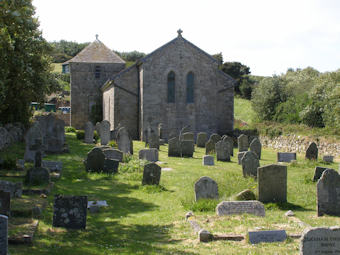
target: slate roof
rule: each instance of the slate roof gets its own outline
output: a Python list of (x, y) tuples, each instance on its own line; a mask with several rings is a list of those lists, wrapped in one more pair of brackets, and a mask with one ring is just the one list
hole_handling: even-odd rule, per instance
[(86, 47), (74, 57), (63, 64), (71, 63), (69, 62), (78, 63), (125, 63), (125, 61), (120, 58), (120, 57), (107, 47), (100, 41), (97, 39)]

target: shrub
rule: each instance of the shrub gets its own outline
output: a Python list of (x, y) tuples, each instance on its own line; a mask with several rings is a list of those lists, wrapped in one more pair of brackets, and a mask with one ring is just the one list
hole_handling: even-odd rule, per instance
[(116, 142), (117, 141), (112, 140), (107, 144), (110, 146), (116, 148), (118, 148), (118, 146)]
[(65, 128), (65, 132), (74, 133), (76, 133), (76, 129), (74, 127), (70, 126), (66, 126)]
[(99, 139), (100, 138), (98, 133), (95, 129), (94, 133), (94, 137), (96, 144)]
[(4, 158), (3, 162), (0, 166), (5, 169), (12, 169), (16, 168), (16, 159), (9, 157), (5, 157), (7, 158)]
[(83, 130), (77, 130), (76, 132), (76, 136), (78, 140), (83, 140), (85, 137), (85, 131)]

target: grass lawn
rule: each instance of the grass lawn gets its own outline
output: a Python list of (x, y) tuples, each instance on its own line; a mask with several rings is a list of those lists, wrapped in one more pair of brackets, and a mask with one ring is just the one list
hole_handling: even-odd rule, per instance
[[(194, 218), (203, 227), (215, 234), (219, 233), (246, 234), (248, 230), (261, 229), (284, 229), (289, 233), (301, 233), (304, 228), (295, 220), (285, 217), (284, 213), (289, 209), (293, 210), (299, 219), (312, 226), (327, 226), (340, 225), (340, 218), (328, 216), (316, 218), (316, 183), (311, 182), (316, 165), (323, 166), (322, 162), (306, 162), (302, 155), (298, 155), (298, 162), (288, 166), (288, 204), (266, 204), (266, 217), (262, 218), (249, 215), (241, 215), (217, 217), (214, 211), (216, 204), (245, 189), (256, 191), (257, 183), (251, 178), (243, 178), (241, 166), (237, 164), (237, 156), (232, 157), (232, 162), (215, 162), (215, 166), (202, 166), (202, 158), (205, 150), (197, 147), (193, 158), (167, 158), (167, 146), (161, 146), (160, 155), (161, 167), (172, 168), (172, 171), (162, 171), (160, 186), (141, 186), (143, 162), (137, 160), (138, 151), (145, 146), (142, 142), (134, 141), (134, 157), (129, 163), (120, 165), (119, 174), (113, 175), (86, 173), (82, 162), (88, 152), (93, 146), (78, 142), (74, 134), (68, 133), (66, 138), (70, 148), (70, 154), (50, 155), (45, 159), (63, 161), (63, 171), (61, 179), (56, 182), (53, 192), (47, 199), (47, 205), (42, 217), (32, 246), (10, 245), (9, 250), (11, 255), (24, 254), (71, 254), (75, 255), (112, 254), (299, 254), (299, 240), (289, 239), (282, 243), (278, 243), (251, 245), (246, 242), (218, 241), (207, 243), (199, 243), (196, 235), (184, 218), (187, 211), (194, 210)], [(88, 214), (86, 230), (69, 230), (52, 227), (53, 194), (87, 195), (89, 200), (106, 200), (109, 206), (96, 214)], [(202, 176), (209, 176), (219, 184), (220, 201), (194, 203), (194, 183)], [(276, 152), (264, 148), (260, 166), (276, 162)], [(23, 149), (11, 150), (11, 153), (18, 153), (18, 158), (23, 158)], [(337, 170), (336, 163), (326, 166)]]
[(242, 99), (244, 98), (235, 97), (234, 100), (234, 118), (238, 120), (241, 120), (249, 124), (252, 124), (255, 113), (252, 108), (250, 100)]

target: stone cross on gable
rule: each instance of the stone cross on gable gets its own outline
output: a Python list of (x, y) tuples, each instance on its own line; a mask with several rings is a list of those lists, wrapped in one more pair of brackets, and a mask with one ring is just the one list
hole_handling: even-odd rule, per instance
[(180, 29), (177, 31), (179, 37), (183, 36), (181, 35), (183, 31)]
[(97, 34), (95, 35), (96, 39), (97, 41), (99, 36), (98, 34)]

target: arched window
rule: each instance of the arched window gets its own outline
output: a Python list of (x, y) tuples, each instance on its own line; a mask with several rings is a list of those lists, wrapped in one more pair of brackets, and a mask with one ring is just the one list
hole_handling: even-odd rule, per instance
[(167, 80), (167, 85), (168, 89), (167, 94), (168, 103), (174, 103), (175, 101), (175, 74), (172, 70), (168, 75)]
[(191, 72), (190, 71), (187, 75), (186, 84), (186, 103), (194, 103), (194, 74)]

